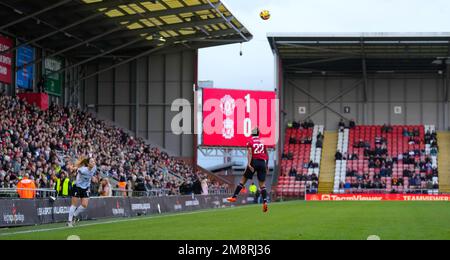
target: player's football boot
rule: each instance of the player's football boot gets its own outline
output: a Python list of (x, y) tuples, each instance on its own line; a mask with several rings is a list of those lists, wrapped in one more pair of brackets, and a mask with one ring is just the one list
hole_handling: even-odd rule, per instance
[(231, 198), (227, 198), (227, 201), (231, 203), (235, 203), (237, 200), (237, 198), (233, 197), (229, 197)]
[(263, 213), (267, 213), (269, 209), (268, 210), (268, 206), (267, 202), (264, 202), (263, 205)]

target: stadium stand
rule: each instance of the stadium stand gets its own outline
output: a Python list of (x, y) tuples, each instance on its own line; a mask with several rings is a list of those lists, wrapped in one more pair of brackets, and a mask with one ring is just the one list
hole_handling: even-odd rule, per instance
[(322, 150), (324, 142), (324, 126), (316, 126), (311, 122), (302, 124), (294, 123), (286, 130), (285, 139), (285, 144), (283, 152), (282, 168), (277, 187), (276, 192), (278, 196), (291, 197), (298, 197), (302, 195), (306, 192), (311, 193), (317, 193), (320, 173), (320, 169), (322, 154)]
[[(94, 196), (98, 190), (98, 182), (104, 176), (117, 180), (126, 180), (129, 189), (143, 192), (156, 189), (165, 190), (167, 195), (202, 193), (201, 185), (208, 181), (206, 174), (196, 173), (191, 166), (184, 162), (171, 157), (166, 153), (157, 148), (145, 144), (144, 140), (134, 138), (121, 129), (107, 125), (105, 121), (98, 120), (91, 115), (76, 109), (52, 106), (46, 111), (42, 111), (35, 107), (28, 105), (25, 101), (6, 96), (0, 96), (0, 188), (15, 188), (20, 178), (28, 173), (35, 182), (38, 188), (54, 188), (56, 178), (63, 172), (70, 172), (70, 165), (82, 156), (90, 156), (96, 159), (99, 169), (99, 173), (93, 180), (92, 191)], [(226, 189), (225, 184), (215, 182), (208, 185), (218, 189)]]
[(434, 126), (388, 126), (357, 126), (352, 129), (342, 129), (339, 133), (336, 158), (334, 193), (365, 193), (369, 192), (408, 193), (425, 192), (431, 194), (438, 193), (439, 186), (438, 169), (438, 150), (436, 130)]

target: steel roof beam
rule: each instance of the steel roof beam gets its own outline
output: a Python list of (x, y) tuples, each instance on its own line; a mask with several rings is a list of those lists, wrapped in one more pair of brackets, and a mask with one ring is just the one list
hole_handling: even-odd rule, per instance
[(18, 45), (8, 50), (0, 52), (0, 55), (3, 54), (12, 52), (19, 48), (24, 46), (33, 44), (39, 41), (52, 36), (56, 34), (62, 32), (60, 33), (68, 34), (65, 31), (81, 24), (103, 15), (103, 13), (97, 13), (92, 15), (64, 27), (57, 30), (55, 30), (49, 33), (28, 41), (24, 43)]
[(124, 28), (117, 27), (113, 29), (91, 38), (84, 41), (68, 47), (64, 49), (55, 52), (50, 55), (36, 59), (32, 61), (31, 62), (18, 67), (16, 68), (18, 69), (35, 64), (41, 61), (45, 58), (45, 59), (54, 57), (62, 54), (67, 52), (71, 50), (90, 43), (91, 42), (101, 38), (105, 36), (123, 29)]
[[(128, 5), (138, 3), (143, 1), (141, 0), (106, 0), (108, 1), (104, 1), (96, 3), (86, 4), (88, 3), (83, 3), (80, 7), (73, 10), (74, 11), (78, 12), (91, 11), (98, 11), (99, 9), (117, 7), (120, 5)], [(151, 2), (152, 1), (148, 0), (147, 2)]]
[(52, 5), (42, 9), (36, 12), (26, 15), (25, 16), (7, 24), (0, 26), (0, 30), (3, 30), (10, 27), (32, 18), (49, 11), (73, 1), (74, 0), (62, 0), (64, 1), (60, 1)]
[[(297, 44), (285, 43), (281, 44), (278, 42), (275, 43), (280, 45), (287, 46), (302, 48), (311, 50), (315, 50), (323, 52), (342, 53), (344, 54), (357, 56), (362, 55), (358, 52), (346, 51), (321, 47), (318, 45), (314, 46)], [(282, 49), (279, 49), (280, 52), (282, 52)]]
[[(212, 32), (211, 31), (209, 36), (201, 34), (194, 34), (182, 36), (167, 38), (167, 40), (174, 41), (185, 41), (185, 40), (190, 42), (201, 41), (214, 41), (214, 39), (209, 39), (209, 37), (213, 37), (211, 38), (222, 36), (226, 34), (228, 34), (235, 33), (237, 36), (236, 32), (232, 29), (227, 29), (229, 30), (223, 30)], [(143, 43), (138, 45), (132, 46), (133, 48), (137, 48), (144, 47), (148, 46), (148, 43)], [(234, 42), (240, 42), (239, 39), (235, 39)]]
[(310, 61), (288, 65), (285, 67), (292, 68), (308, 65), (326, 63), (336, 61), (346, 60), (356, 58), (353, 56), (348, 56), (344, 57), (338, 57), (323, 59), (312, 61)]
[(159, 17), (164, 16), (174, 15), (182, 13), (194, 13), (199, 11), (208, 10), (210, 9), (210, 6), (205, 4), (206, 5), (199, 5), (187, 7), (170, 9), (158, 11), (152, 11), (154, 12), (149, 11), (145, 13), (138, 13), (130, 15), (126, 15), (122, 16), (108, 18), (112, 21), (119, 22), (131, 21), (132, 22), (138, 21), (144, 19), (155, 18)]
[[(142, 57), (144, 57), (153, 53), (160, 50), (165, 49), (172, 46), (172, 45), (176, 45), (174, 41), (167, 41), (165, 45), (157, 47), (141, 53), (133, 57), (127, 59), (111, 66), (107, 68), (103, 69), (91, 74), (78, 79), (76, 81), (86, 80), (87, 79), (93, 77), (97, 75), (105, 72), (122, 65), (138, 59)], [(191, 40), (199, 39), (197, 37), (193, 37)]]
[[(140, 34), (145, 34), (145, 33), (149, 34), (156, 33), (162, 31), (173, 30), (177, 30), (185, 28), (193, 28), (197, 26), (201, 26), (223, 22), (224, 21), (220, 18), (217, 18), (213, 19), (206, 19), (204, 20), (185, 23), (185, 22), (167, 25), (159, 26), (159, 28), (155, 27), (150, 27), (132, 30), (130, 29), (126, 32), (122, 33), (120, 38), (125, 38), (121, 36), (140, 36)], [(116, 37), (112, 37), (114, 38), (105, 38), (108, 39), (119, 39)]]
[(206, 0), (211, 6), (224, 20), (228, 24), (240, 35), (246, 42), (249, 42), (251, 39), (244, 35), (245, 34), (230, 21), (235, 18), (232, 16), (228, 18), (219, 10), (219, 6), (223, 5), (221, 4), (223, 3), (219, 1), (217, 5), (214, 5), (210, 0)]
[(146, 40), (143, 38), (136, 38), (135, 40), (131, 41), (119, 46), (115, 47), (114, 48), (103, 52), (97, 55), (91, 57), (87, 59), (72, 65), (66, 67), (59, 70), (45, 75), (47, 76), (55, 74), (59, 74), (64, 72), (72, 68), (77, 67), (81, 65), (85, 64), (89, 62), (97, 59), (114, 52), (141, 41)]

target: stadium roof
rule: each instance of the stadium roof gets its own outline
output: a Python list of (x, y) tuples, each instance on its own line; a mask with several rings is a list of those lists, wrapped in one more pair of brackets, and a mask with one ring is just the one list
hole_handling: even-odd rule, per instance
[(218, 0), (57, 0), (0, 0), (0, 16), (3, 20), (0, 24), (0, 33), (9, 36), (20, 39), (20, 44), (30, 44), (71, 57), (88, 57), (93, 55), (97, 58), (108, 57), (132, 57), (145, 51), (158, 47), (167, 49), (173, 46), (193, 49), (231, 43), (235, 43), (249, 41), (252, 37), (251, 33), (238, 21), (224, 4)]
[(285, 73), (293, 75), (323, 75), (363, 73), (436, 73), (446, 69), (450, 59), (450, 33), (343, 33), (339, 34), (333, 33), (328, 34), (306, 33), (298, 34), (272, 33), (267, 35), (272, 49), (281, 59)]

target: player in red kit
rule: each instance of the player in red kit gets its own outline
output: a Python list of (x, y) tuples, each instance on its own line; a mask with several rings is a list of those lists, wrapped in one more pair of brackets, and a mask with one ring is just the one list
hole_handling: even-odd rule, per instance
[(248, 180), (253, 179), (254, 174), (257, 173), (261, 194), (263, 201), (263, 211), (265, 214), (268, 210), (266, 184), (265, 186), (267, 171), (268, 173), (268, 155), (267, 148), (264, 144), (259, 137), (259, 129), (257, 128), (252, 131), (252, 139), (248, 142), (247, 146), (248, 150), (248, 159), (249, 165), (248, 165), (243, 177), (234, 194), (232, 197), (227, 199), (230, 202), (237, 202), (237, 197), (241, 191), (245, 186)]

